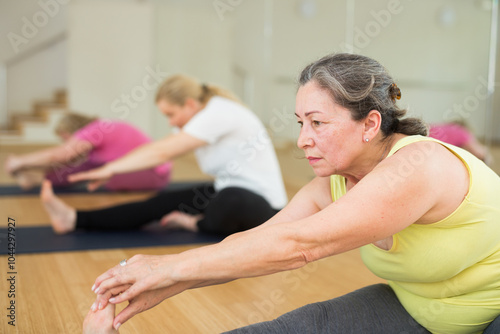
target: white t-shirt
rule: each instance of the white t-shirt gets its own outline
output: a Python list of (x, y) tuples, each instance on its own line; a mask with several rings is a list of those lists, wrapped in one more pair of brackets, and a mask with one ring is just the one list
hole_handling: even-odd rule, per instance
[(196, 138), (206, 141), (208, 145), (196, 149), (195, 153), (201, 170), (215, 178), (214, 186), (217, 191), (229, 187), (240, 187), (251, 191), (265, 198), (274, 209), (281, 209), (287, 204), (287, 198), (279, 164), (271, 141), (265, 128), (258, 118), (249, 109), (238, 103), (223, 97), (215, 96), (210, 99), (205, 108), (192, 117), (182, 129), (186, 133)]

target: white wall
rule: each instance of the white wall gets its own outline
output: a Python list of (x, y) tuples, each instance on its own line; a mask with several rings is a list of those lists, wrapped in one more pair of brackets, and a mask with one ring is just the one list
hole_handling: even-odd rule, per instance
[(56, 90), (65, 88), (67, 84), (67, 43), (65, 39), (51, 46), (24, 60), (8, 67), (7, 78), (8, 110), (11, 112), (27, 112), (32, 110), (33, 106), (33, 102), (40, 100), (50, 100), (53, 96)]
[[(69, 70), (70, 79), (69, 88), (71, 108), (84, 113), (97, 114), (102, 117), (123, 119), (138, 126), (153, 137), (158, 138), (170, 132), (168, 121), (154, 106), (154, 97), (157, 86), (165, 77), (177, 73), (183, 73), (194, 76), (202, 81), (215, 83), (229, 89), (231, 84), (231, 23), (219, 20), (210, 2), (203, 5), (198, 1), (153, 1), (149, 3), (106, 1), (77, 1), (72, 4), (70, 13)], [(148, 80), (147, 85), (142, 84), (144, 79), (151, 76), (150, 71), (156, 72), (155, 80)], [(147, 95), (138, 96), (146, 87)]]
[(253, 85), (251, 88), (252, 94), (245, 101), (249, 106), (261, 119), (265, 118), (266, 110), (269, 104), (270, 87), (271, 75), (270, 71), (272, 64), (272, 23), (273, 0), (259, 0), (255, 1), (244, 1), (231, 12), (226, 12), (224, 16), (226, 20), (234, 20), (234, 29), (232, 37), (233, 45), (233, 78), (241, 95), (243, 92), (245, 80)]
[[(356, 0), (355, 28), (364, 32), (370, 42), (364, 47), (360, 48), (362, 53), (378, 60), (389, 69), (402, 91), (401, 105), (409, 105), (412, 114), (420, 117), (429, 122), (446, 122), (460, 117), (465, 118), (478, 135), (484, 134), (486, 105), (485, 100), (476, 98), (476, 90), (484, 94), (487, 88), (481, 88), (483, 80), (487, 80), (489, 45), (490, 21), (491, 12), (479, 6), (480, 1), (458, 0), (432, 0), (419, 1), (401, 0), (395, 10), (389, 11), (388, 0)], [(371, 28), (373, 38), (366, 33)], [(391, 16), (382, 16), (389, 12)]]
[[(73, 0), (66, 5), (69, 0), (42, 0), (38, 2), (0, 0), (0, 30), (22, 35), (24, 26), (47, 7), (56, 13), (25, 43), (19, 46), (20, 52), (68, 29), (68, 86), (70, 106), (78, 111), (110, 118), (121, 118), (134, 123), (156, 138), (168, 133), (167, 121), (156, 109), (153, 102), (156, 82), (150, 81), (145, 96), (143, 79), (158, 69), (162, 76), (181, 72), (193, 75), (203, 81), (216, 83), (235, 91), (271, 129), (276, 139), (295, 140), (298, 128), (293, 117), (297, 76), (304, 65), (330, 52), (346, 50), (346, 43), (353, 42), (355, 51), (379, 59), (394, 76), (403, 92), (401, 103), (410, 106), (412, 113), (432, 122), (444, 120), (457, 113), (453, 106), (475, 102), (476, 91), (482, 92), (480, 77), (486, 78), (490, 17), (490, 12), (478, 6), (485, 1), (455, 0), (265, 0), (240, 1), (170, 0), (128, 1), (114, 0)], [(480, 136), (486, 122), (484, 102), (480, 100), (477, 106), (470, 107), (469, 121)], [(6, 37), (0, 40), (0, 60), (15, 56), (14, 49)], [(315, 4), (310, 18), (300, 12), (300, 5), (307, 2)], [(13, 93), (13, 103), (25, 108), (29, 100)], [(385, 18), (384, 13), (393, 10), (391, 3), (398, 3), (397, 12)], [(348, 16), (348, 5), (354, 4), (354, 17)], [(216, 3), (226, 3), (226, 7), (217, 9)], [(495, 105), (497, 111), (500, 104), (497, 94)]]
[[(210, 82), (231, 89), (232, 84), (231, 77), (231, 66), (233, 57), (231, 45), (232, 24), (230, 20), (221, 20), (214, 9), (211, 1), (202, 1), (192, 0), (188, 1), (155, 1), (155, 49), (156, 61), (160, 67), (170, 74), (182, 73), (190, 75), (204, 82)], [(157, 138), (169, 133), (168, 120), (159, 112), (153, 108), (152, 125), (152, 134)]]
[[(62, 32), (66, 31), (68, 7), (69, 0), (52, 0), (22, 1), (0, 0), (0, 30), (2, 33), (2, 38), (0, 38), (0, 62), (4, 63), (9, 60), (13, 59), (18, 55), (56, 36)], [(46, 16), (47, 20), (43, 20)]]
[(68, 0), (11, 1), (7, 0), (0, 0), (0, 30), (2, 34), (0, 41), (0, 63), (0, 67), (5, 67), (4, 75), (8, 78), (4, 85), (0, 85), (0, 126), (6, 125), (8, 120), (7, 110), (26, 111), (31, 110), (30, 102), (34, 99), (42, 98), (46, 99), (51, 97), (54, 92), (48, 89), (59, 88), (65, 85), (63, 78), (65, 76), (64, 69), (65, 57), (63, 47), (59, 46), (52, 47), (43, 54), (31, 56), (25, 59), (23, 56), (65, 32), (67, 24)]
[[(402, 105), (408, 105), (412, 114), (420, 117), (429, 122), (449, 121), (460, 115), (464, 116), (478, 135), (482, 135), (485, 125), (485, 102), (478, 95), (484, 94), (485, 89), (482, 85), (482, 78), (487, 79), (488, 46), (491, 11), (480, 7), (481, 1), (457, 0), (367, 0), (309, 1), (316, 4), (316, 10), (310, 18), (300, 14), (298, 6), (305, 1), (255, 0), (236, 8), (235, 61), (239, 66), (256, 76), (255, 91), (255, 111), (271, 127), (271, 120), (279, 120), (284, 127), (278, 126), (275, 136), (295, 141), (298, 129), (294, 121), (286, 117), (294, 112), (295, 80), (301, 69), (308, 63), (328, 53), (346, 51), (346, 44), (352, 44), (354, 51), (377, 59), (391, 72), (403, 93)], [(272, 3), (272, 42), (268, 43), (261, 33), (265, 25), (266, 3)], [(350, 24), (347, 3), (354, 4), (354, 15)], [(267, 54), (272, 55), (270, 64), (262, 57)]]
[(121, 119), (133, 124), (149, 133), (152, 113), (151, 103), (157, 83), (161, 78), (163, 69), (153, 61), (153, 26), (154, 16), (152, 4), (144, 2), (87, 1), (75, 1), (71, 3), (69, 16), (68, 65), (69, 80), (68, 85), (70, 108), (75, 111), (105, 118)]
[(7, 86), (6, 67), (2, 64), (0, 64), (0, 126), (4, 126), (8, 123), (7, 104)]
[[(277, 139), (296, 141), (299, 129), (294, 115), (295, 111), (295, 96), (297, 88), (297, 79), (302, 69), (311, 62), (335, 51), (338, 46), (343, 46), (346, 37), (347, 11), (345, 0), (319, 0), (315, 1), (295, 1), (294, 5), (283, 1), (275, 1), (275, 7), (273, 14), (272, 72), (270, 105), (267, 109), (266, 122)], [(310, 13), (299, 5), (311, 3), (313, 7), (309, 7)]]

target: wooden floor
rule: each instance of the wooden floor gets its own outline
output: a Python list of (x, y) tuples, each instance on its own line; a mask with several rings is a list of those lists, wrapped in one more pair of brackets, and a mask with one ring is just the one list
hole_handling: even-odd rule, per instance
[[(252, 323), (271, 319), (305, 304), (335, 297), (364, 286), (382, 281), (369, 272), (362, 264), (358, 250), (322, 260), (295, 271), (280, 273), (265, 277), (239, 280), (224, 285), (189, 291), (165, 301), (156, 307), (135, 317), (121, 327), (121, 333), (217, 333)], [(139, 253), (146, 254), (171, 254), (181, 252), (196, 246), (160, 247), (20, 255), (16, 255), (15, 262), (17, 273), (15, 291), (16, 312), (15, 327), (8, 324), (8, 265), (6, 256), (0, 256), (0, 311), (0, 333), (68, 334), (81, 332), (83, 319), (95, 298), (91, 288), (96, 277), (123, 259)], [(9, 215), (16, 219), (18, 227), (49, 225), (47, 216), (44, 212), (37, 196), (0, 197), (1, 226), (6, 228)], [(288, 193), (290, 197), (304, 184), (312, 178), (313, 174), (305, 159), (299, 159), (297, 151), (291, 148), (278, 151)], [(85, 194), (60, 196), (68, 203), (78, 208), (89, 208), (98, 207), (147, 197), (148, 193), (129, 194)], [(174, 180), (200, 179), (204, 177), (196, 166), (192, 155), (177, 161), (175, 165)], [(9, 153), (28, 151), (35, 147), (11, 146), (0, 146), (0, 167)], [(0, 184), (12, 184), (13, 180), (4, 174), (2, 169), (0, 173)], [(498, 154), (496, 161), (500, 161)]]

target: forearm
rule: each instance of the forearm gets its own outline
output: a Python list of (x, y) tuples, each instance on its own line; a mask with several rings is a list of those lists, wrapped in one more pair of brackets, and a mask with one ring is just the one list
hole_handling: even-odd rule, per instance
[(46, 168), (55, 163), (64, 163), (70, 161), (69, 155), (65, 155), (63, 147), (56, 147), (18, 156), (16, 157), (19, 159), (20, 163), (19, 169), (40, 168)]
[(192, 250), (179, 254), (176, 267), (174, 268), (173, 277), (175, 281), (197, 281), (194, 287), (198, 287), (222, 283), (239, 278), (259, 276), (298, 268), (307, 264), (294, 231), (284, 224), (280, 224), (238, 234), (217, 244)]
[[(309, 254), (316, 247), (321, 247), (321, 237), (325, 235), (324, 231), (311, 229), (316, 225), (313, 216), (320, 210), (316, 201), (310, 200), (310, 193), (317, 194), (317, 185), (324, 186), (324, 180), (319, 179), (312, 182), (297, 194), (286, 207), (266, 222), (250, 230), (233, 234), (225, 238), (221, 243), (204, 248), (191, 250), (182, 254), (180, 258), (181, 267), (179, 276), (184, 276), (182, 272), (194, 267), (200, 271), (196, 274), (190, 273), (185, 275), (202, 279), (202, 283), (195, 285), (194, 287), (219, 284), (238, 278), (265, 275), (280, 271), (295, 269), (304, 265), (313, 258), (306, 259), (305, 254)], [(204, 276), (208, 273), (214, 276)], [(326, 202), (319, 205), (326, 206)]]
[(154, 167), (159, 165), (207, 144), (207, 143), (201, 140), (181, 132), (175, 135), (171, 135), (159, 140), (139, 147), (125, 156), (106, 165), (106, 169), (113, 174), (118, 174), (142, 170)]
[(109, 162), (104, 167), (114, 174), (120, 174), (143, 170), (155, 167), (171, 159), (170, 156), (162, 149), (161, 145), (155, 142), (140, 147), (132, 151), (126, 155), (116, 160)]

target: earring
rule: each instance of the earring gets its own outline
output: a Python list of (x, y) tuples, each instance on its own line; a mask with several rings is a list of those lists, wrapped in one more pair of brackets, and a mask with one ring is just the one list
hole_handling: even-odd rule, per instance
[(365, 138), (364, 140), (365, 142), (369, 142), (369, 138)]

